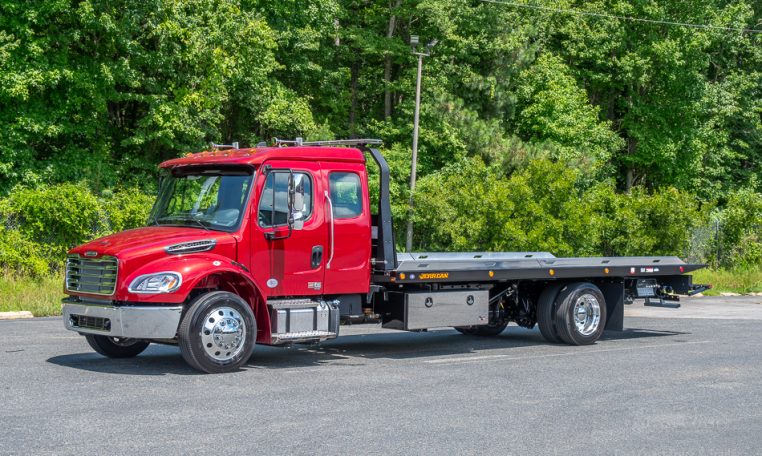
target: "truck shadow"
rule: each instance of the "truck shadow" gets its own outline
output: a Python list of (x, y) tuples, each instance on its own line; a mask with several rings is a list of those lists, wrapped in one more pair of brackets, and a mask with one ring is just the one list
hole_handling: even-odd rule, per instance
[(171, 346), (152, 344), (140, 355), (134, 358), (120, 359), (107, 358), (93, 352), (76, 353), (56, 356), (49, 358), (47, 362), (55, 365), (87, 371), (102, 373), (125, 375), (164, 375), (168, 374), (181, 375), (198, 375), (203, 374), (188, 366), (183, 360), (177, 347)]
[[(539, 346), (573, 348), (562, 344), (551, 344), (544, 340), (537, 329), (529, 330), (512, 326), (499, 336), (493, 337), (468, 336), (460, 334), (453, 330), (438, 330), (420, 333), (406, 332), (391, 332), (349, 335), (341, 336), (337, 339), (312, 346), (295, 346), (283, 348), (267, 347), (263, 350), (256, 349), (248, 368), (257, 369), (277, 369), (316, 366), (337, 363), (343, 366), (361, 365), (365, 364), (364, 360), (404, 360), (442, 356), (478, 354), (483, 351), (496, 350), (505, 350), (504, 354), (510, 353), (511, 349)], [(689, 333), (682, 332), (629, 328), (622, 331), (607, 331), (601, 338), (602, 343), (606, 341), (677, 336)]]
[[(278, 369), (292, 369), (337, 366), (345, 367), (362, 366), (373, 360), (400, 360), (457, 355), (476, 355), (480, 352), (499, 349), (508, 351), (532, 346), (567, 347), (563, 345), (550, 344), (543, 339), (538, 331), (512, 327), (499, 336), (490, 337), (464, 336), (452, 330), (438, 330), (420, 333), (402, 332), (377, 332), (341, 336), (337, 339), (317, 345), (297, 345), (281, 347), (257, 346), (252, 357), (243, 370), (256, 371)], [(186, 364), (180, 355), (178, 348), (173, 346), (151, 345), (142, 355), (129, 359), (109, 359), (91, 352), (54, 356), (46, 361), (61, 366), (95, 372), (124, 375), (201, 375)], [(602, 342), (617, 340), (666, 337), (689, 334), (682, 332), (630, 328), (620, 332), (608, 331), (600, 338)]]

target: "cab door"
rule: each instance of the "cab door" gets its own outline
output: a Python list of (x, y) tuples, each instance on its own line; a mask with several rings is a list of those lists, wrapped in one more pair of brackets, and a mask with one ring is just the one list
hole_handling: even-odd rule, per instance
[[(277, 161), (273, 160), (265, 163), (258, 174), (255, 203), (252, 208), (255, 221), (252, 231), (252, 251), (251, 272), (269, 296), (290, 296), (319, 295), (323, 293), (327, 232), (323, 210), (324, 198), (322, 192), (321, 171), (318, 163)], [(288, 224), (289, 210), (289, 179), (299, 180), (304, 189), (303, 226), (299, 229), (291, 229)]]
[(363, 163), (323, 163), (324, 184), (327, 188), (322, 192), (326, 202), (326, 213), (328, 229), (328, 246), (324, 285), (325, 294), (347, 294), (368, 293), (370, 283), (371, 222), (366, 169)]

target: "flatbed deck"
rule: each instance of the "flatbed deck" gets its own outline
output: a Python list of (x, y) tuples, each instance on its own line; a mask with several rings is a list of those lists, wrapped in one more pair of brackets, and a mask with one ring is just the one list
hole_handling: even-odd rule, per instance
[(602, 257), (572, 258), (558, 258), (547, 252), (470, 252), (456, 253), (423, 252), (419, 253), (397, 253), (397, 266), (390, 275), (395, 281), (409, 283), (440, 282), (528, 280), (548, 280), (568, 278), (590, 278), (623, 277), (637, 278), (678, 275), (702, 268), (702, 264), (689, 264), (674, 256)]

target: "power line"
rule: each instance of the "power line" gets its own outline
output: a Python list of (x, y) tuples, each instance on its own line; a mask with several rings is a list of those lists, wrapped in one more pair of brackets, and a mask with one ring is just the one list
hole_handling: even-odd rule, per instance
[(728, 31), (734, 31), (746, 33), (762, 33), (762, 29), (752, 29), (728, 27), (717, 26), (702, 24), (686, 23), (673, 21), (649, 19), (636, 17), (584, 11), (573, 9), (569, 9), (555, 8), (529, 4), (509, 2), (497, 0), (480, 0), (481, 2), (497, 4), (513, 7), (538, 10), (556, 13), (581, 15), (613, 19), (617, 19), (663, 25), (679, 26), (702, 29), (708, 29)]

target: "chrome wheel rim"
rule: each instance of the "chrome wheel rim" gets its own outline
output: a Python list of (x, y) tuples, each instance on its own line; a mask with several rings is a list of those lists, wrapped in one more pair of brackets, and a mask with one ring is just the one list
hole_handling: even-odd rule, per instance
[(240, 313), (235, 309), (228, 307), (217, 307), (208, 313), (204, 319), (204, 323), (201, 329), (201, 339), (204, 350), (209, 357), (217, 361), (224, 362), (232, 359), (242, 351), (245, 343), (246, 331), (246, 326)]
[(600, 323), (601, 314), (599, 301), (593, 294), (584, 294), (576, 300), (574, 308), (574, 322), (578, 332), (584, 336), (588, 336), (592, 334), (597, 330)]

